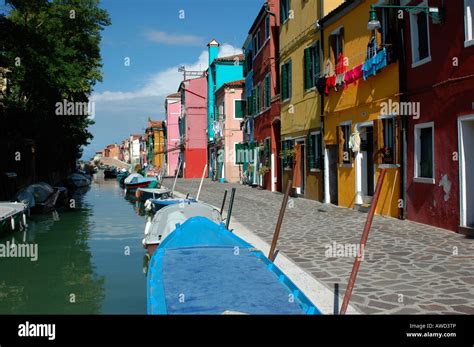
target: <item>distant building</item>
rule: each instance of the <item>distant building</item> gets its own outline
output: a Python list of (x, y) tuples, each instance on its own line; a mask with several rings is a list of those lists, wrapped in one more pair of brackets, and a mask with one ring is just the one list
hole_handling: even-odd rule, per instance
[(167, 175), (174, 176), (179, 165), (180, 143), (179, 123), (179, 119), (181, 112), (181, 93), (175, 93), (167, 96), (165, 102), (165, 106), (167, 130), (167, 151), (166, 155), (167, 161)]
[(130, 162), (133, 166), (140, 165), (140, 147), (141, 135), (136, 134), (130, 136)]
[(146, 161), (147, 165), (152, 165), (156, 169), (165, 169), (166, 165), (165, 159), (166, 145), (166, 121), (154, 121), (148, 118), (147, 128), (145, 134), (146, 138), (146, 142), (144, 142), (146, 147)]

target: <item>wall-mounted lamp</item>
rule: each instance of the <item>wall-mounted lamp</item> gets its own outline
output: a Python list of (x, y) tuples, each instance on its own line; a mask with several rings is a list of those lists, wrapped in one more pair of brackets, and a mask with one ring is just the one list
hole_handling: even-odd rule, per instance
[(381, 28), (381, 24), (377, 17), (376, 10), (378, 8), (392, 8), (404, 10), (408, 12), (423, 12), (432, 18), (432, 22), (435, 24), (439, 24), (441, 21), (441, 15), (438, 7), (420, 6), (408, 6), (386, 5), (371, 5), (370, 14), (370, 18), (366, 28), (369, 30), (375, 30)]

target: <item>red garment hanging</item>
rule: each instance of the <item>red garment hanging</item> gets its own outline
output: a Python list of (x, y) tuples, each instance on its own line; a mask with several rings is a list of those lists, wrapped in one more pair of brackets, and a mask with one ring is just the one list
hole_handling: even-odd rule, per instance
[(343, 73), (346, 72), (346, 69), (344, 57), (342, 53), (339, 53), (339, 55), (337, 61), (336, 69), (335, 74), (338, 75)]
[(344, 79), (345, 87), (346, 89), (349, 84), (355, 84), (357, 80), (361, 79), (363, 76), (363, 72), (362, 70), (363, 64), (360, 65), (355, 67), (346, 73)]

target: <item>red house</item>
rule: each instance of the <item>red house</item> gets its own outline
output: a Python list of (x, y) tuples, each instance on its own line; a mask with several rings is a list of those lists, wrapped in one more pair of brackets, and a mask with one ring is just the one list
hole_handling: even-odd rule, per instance
[(260, 171), (261, 177), (260, 185), (270, 191), (281, 191), (281, 167), (279, 154), (280, 150), (280, 117), (279, 64), (278, 60), (279, 52), (280, 0), (268, 0), (262, 7), (250, 29), (249, 34), (253, 41), (253, 95), (249, 114), (254, 114), (254, 141), (260, 144), (260, 148), (257, 167)]
[(207, 163), (207, 78), (204, 76), (197, 78), (184, 80), (179, 87), (179, 92), (181, 95), (181, 115), (179, 118), (179, 129), (181, 150), (179, 160), (183, 162), (181, 165), (181, 171), (184, 178), (201, 178), (203, 173), (204, 168)]
[[(400, 110), (405, 110), (407, 135), (406, 168), (406, 211), (408, 219), (435, 226), (465, 233), (472, 233), (474, 229), (474, 28), (474, 0), (443, 1), (438, 0), (401, 1), (403, 5), (421, 6), (419, 11), (405, 12), (405, 43), (406, 69), (400, 73), (406, 77), (405, 92), (402, 84), (402, 101), (407, 104), (400, 104)], [(422, 7), (437, 7), (441, 16), (441, 21), (424, 11)]]

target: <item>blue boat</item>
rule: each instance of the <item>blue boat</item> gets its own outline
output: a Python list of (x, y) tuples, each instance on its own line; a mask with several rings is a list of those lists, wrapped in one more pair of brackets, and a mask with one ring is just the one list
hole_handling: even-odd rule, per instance
[(196, 203), (197, 201), (198, 200), (192, 198), (190, 199), (166, 198), (168, 199), (148, 199), (145, 203), (145, 209), (153, 214), (157, 213), (160, 210), (165, 207), (172, 205), (183, 203), (187, 204), (192, 203)]
[(164, 239), (150, 260), (147, 278), (147, 309), (150, 314), (321, 314), (316, 307), (279, 268), (251, 245), (226, 229), (223, 223), (219, 225), (204, 217), (191, 217), (182, 224), (177, 224), (175, 230)]

